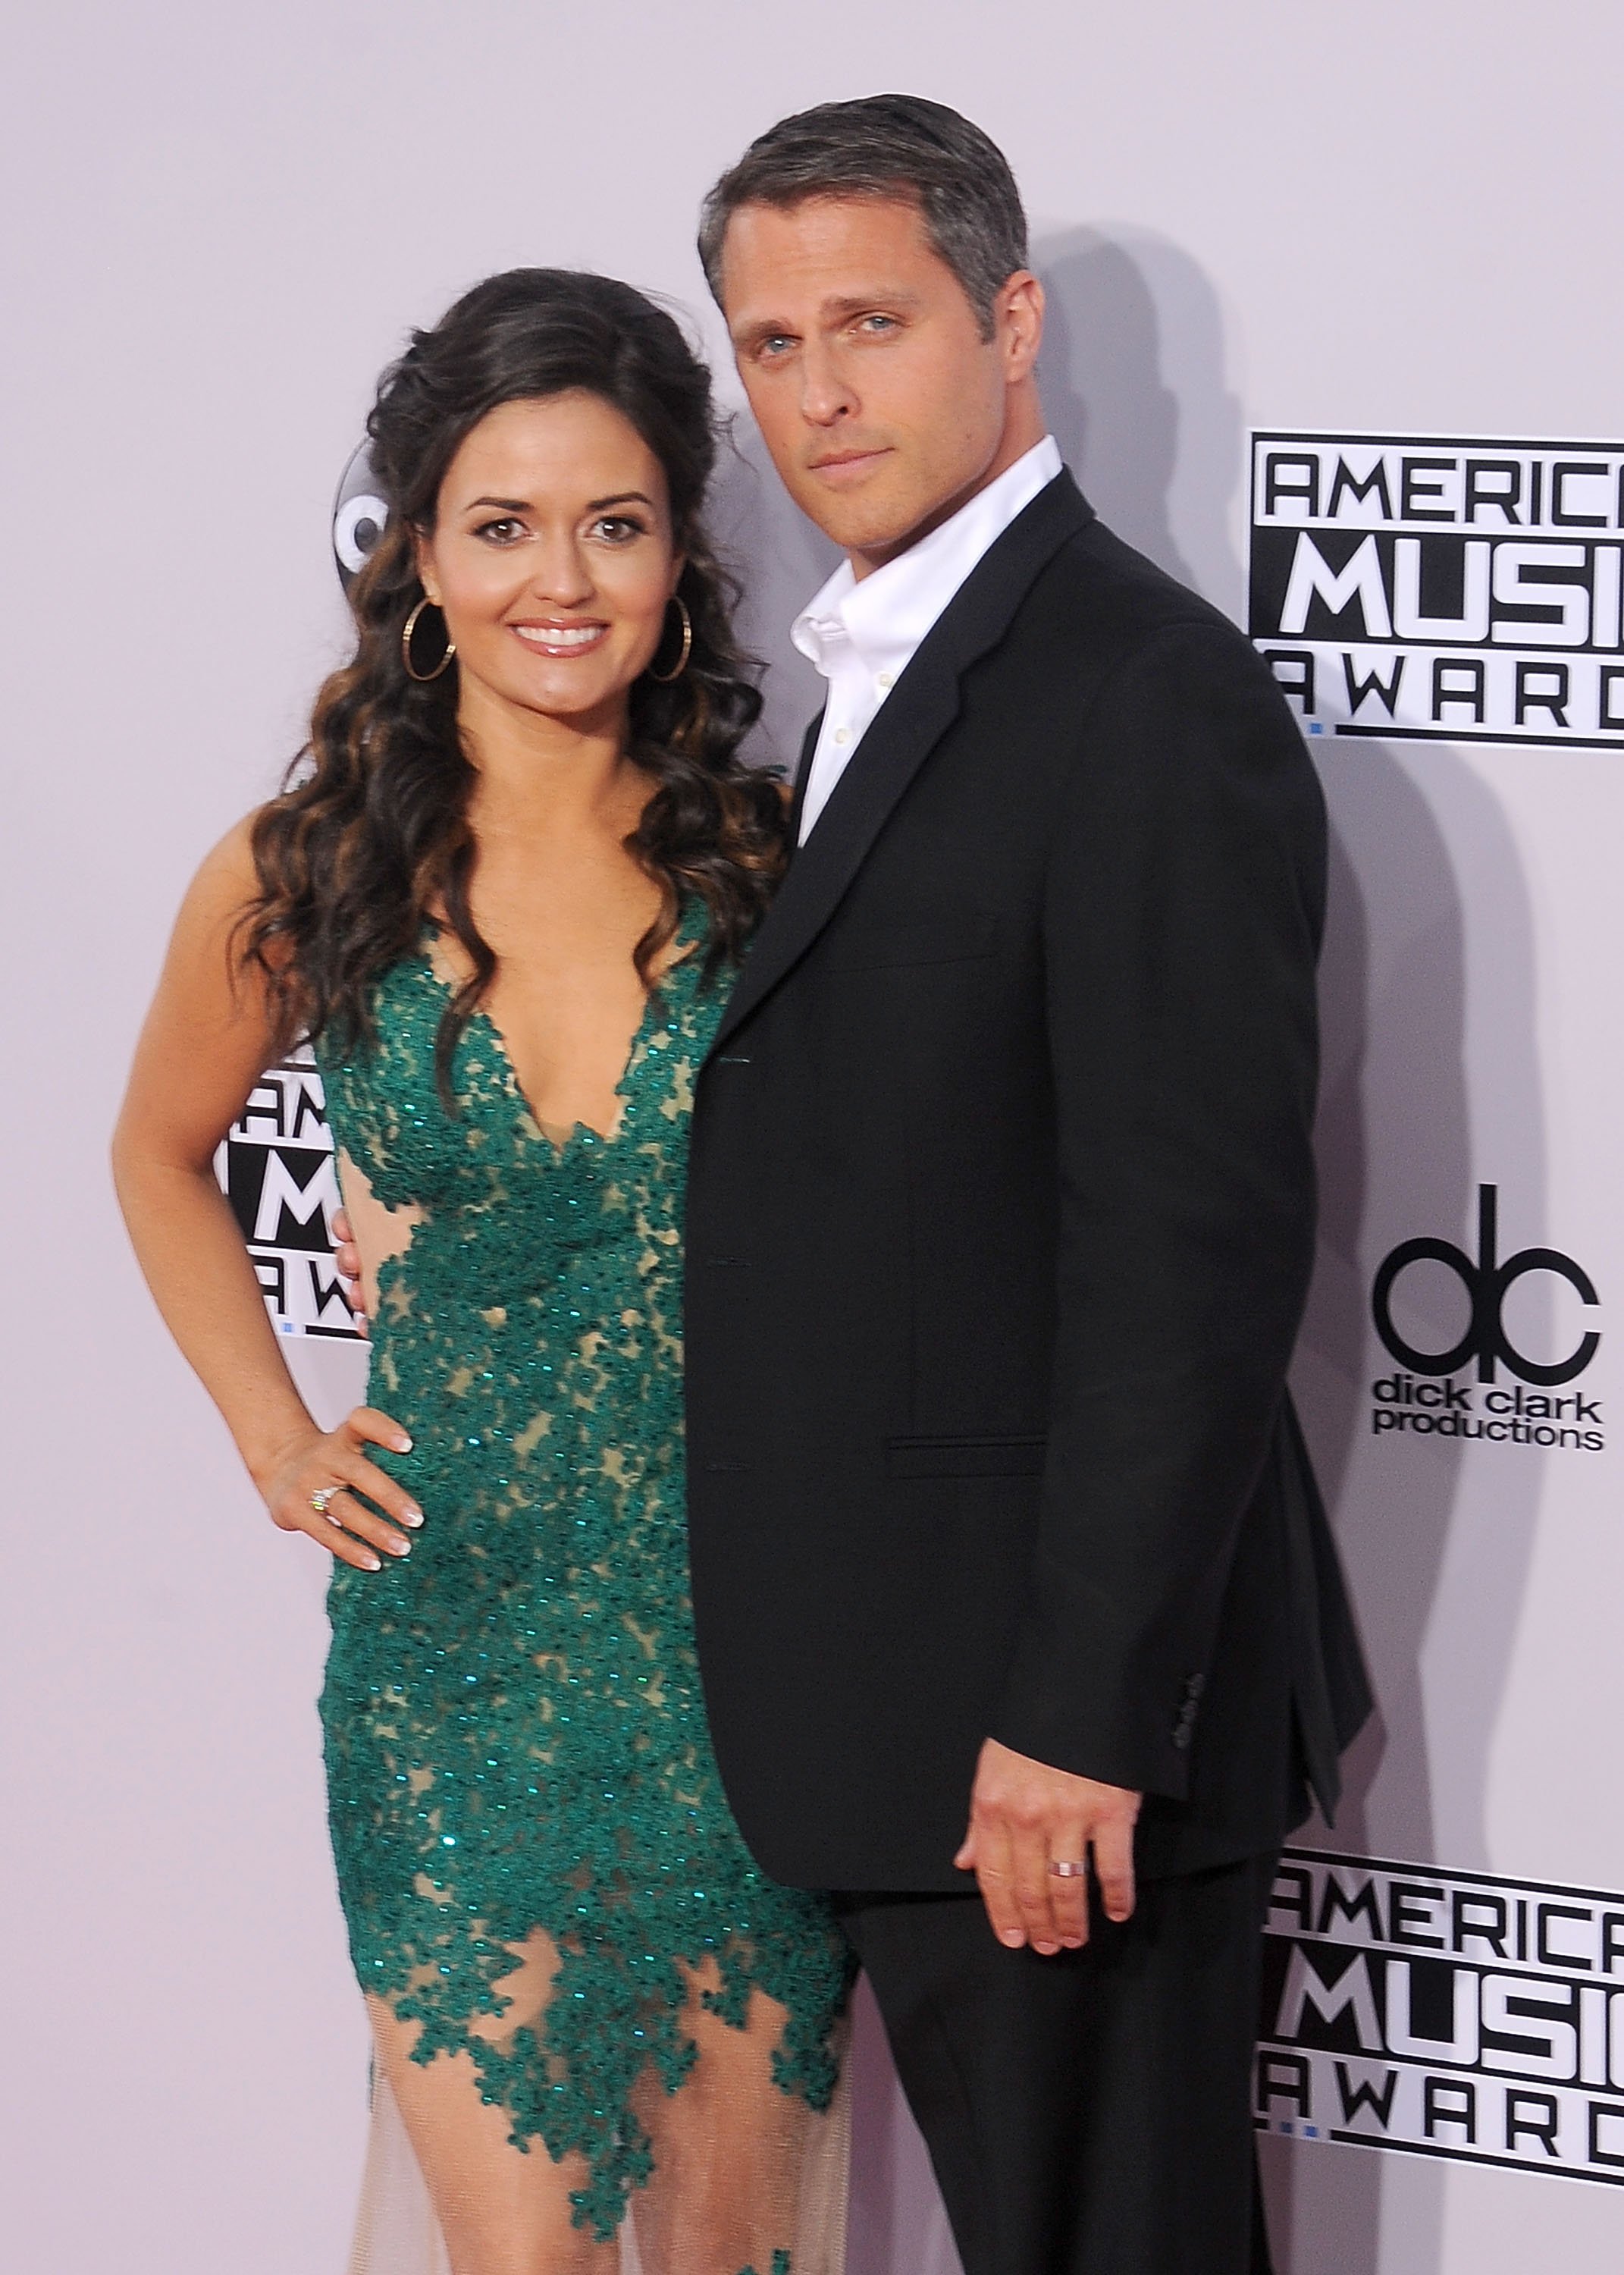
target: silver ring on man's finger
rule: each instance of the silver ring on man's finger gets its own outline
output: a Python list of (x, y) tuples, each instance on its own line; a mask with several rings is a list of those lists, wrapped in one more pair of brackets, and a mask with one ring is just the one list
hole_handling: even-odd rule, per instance
[(1052, 1876), (1062, 1878), (1070, 1878), (1085, 1877), (1087, 1870), (1086, 1861), (1053, 1860), (1048, 1864), (1048, 1871)]
[(309, 1497), (309, 1506), (317, 1515), (336, 1523), (337, 1519), (330, 1515), (329, 1504), (345, 1488), (341, 1485), (335, 1485), (313, 1491)]

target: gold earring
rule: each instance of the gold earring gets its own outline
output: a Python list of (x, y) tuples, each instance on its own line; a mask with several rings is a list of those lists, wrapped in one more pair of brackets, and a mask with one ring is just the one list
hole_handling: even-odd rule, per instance
[(418, 622), (424, 609), (434, 604), (426, 593), (412, 608), (403, 628), (401, 642), (404, 665), (408, 676), (419, 684), (432, 682), (442, 675), (457, 654), (456, 644), (448, 639), (443, 656), (434, 670), (423, 674), (414, 668), (412, 653), (412, 642)]
[(682, 641), (680, 653), (674, 669), (665, 673), (653, 671), (652, 661), (647, 669), (647, 676), (660, 684), (671, 684), (680, 677), (686, 668), (691, 653), (693, 636), (692, 620), (687, 605), (680, 595), (673, 595), (673, 601), (682, 616)]

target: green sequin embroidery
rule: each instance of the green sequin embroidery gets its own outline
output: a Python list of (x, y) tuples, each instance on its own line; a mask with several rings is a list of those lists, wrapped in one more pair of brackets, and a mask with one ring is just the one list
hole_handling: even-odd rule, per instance
[[(845, 1946), (822, 1900), (773, 1884), (752, 1865), (724, 1800), (703, 1712), (687, 1583), (680, 1330), (683, 1191), (693, 1080), (720, 1017), (725, 989), (706, 989), (691, 954), (651, 1000), (622, 1083), (623, 1119), (610, 1139), (578, 1127), (557, 1151), (531, 1120), (494, 1027), (476, 1015), (459, 1041), (449, 1115), (434, 1088), (434, 1042), (446, 991), (423, 956), (402, 961), (375, 987), (376, 1047), (347, 1060), (320, 1054), (334, 1136), (386, 1207), (420, 1210), (407, 1249), (381, 1269), (369, 1395), (412, 1433), (410, 1455), (377, 1455), (427, 1512), (410, 1558), (374, 1575), (336, 1565), (329, 1597), (333, 1634), (322, 1701), (332, 1839), (354, 1963), (362, 1984), (422, 2028), (415, 2059), (466, 2052), (519, 2145), (585, 2154), (591, 2178), (573, 2196), (577, 2223), (607, 2241), (653, 2165), (651, 2143), (631, 2103), (646, 2072), (676, 2091), (696, 2057), (680, 2017), (698, 1968), (720, 1970), (704, 2004), (737, 2026), (758, 1987), (788, 2011), (772, 2069), (778, 2087), (822, 2110), (837, 2082), (834, 2038), (850, 1982)], [(539, 2022), (492, 2043), (469, 2023), (504, 2011), (514, 1947), (539, 1928), (554, 1940), (561, 1964)]]

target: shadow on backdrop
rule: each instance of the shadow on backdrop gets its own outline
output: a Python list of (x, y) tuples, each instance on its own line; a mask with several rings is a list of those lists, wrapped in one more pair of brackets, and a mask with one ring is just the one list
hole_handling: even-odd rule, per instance
[(788, 635), (794, 620), (838, 564), (842, 554), (794, 505), (774, 469), (749, 411), (739, 410), (723, 440), (709, 500), (712, 530), (718, 549), (744, 587), (734, 620), (744, 647), (765, 665), (763, 715), (745, 753), (759, 764), (780, 766), (792, 775), (805, 727), (822, 707), (825, 684), (811, 663), (795, 650)]
[[(1385, 1714), (1348, 1761), (1348, 1792), (1336, 1833), (1310, 1825), (1303, 1842), (1477, 1868), (1489, 1860), (1483, 1809), (1491, 1745), (1532, 1549), (1539, 1479), (1532, 1463), (1507, 1462), (1487, 1493), (1464, 1497), (1459, 1444), (1409, 1440), (1380, 1465), (1369, 1461), (1370, 1377), (1394, 1364), (1373, 1341), (1368, 1298), (1372, 1266), (1396, 1242), (1424, 1230), (1468, 1240), (1478, 1182), (1514, 1183), (1520, 1224), (1506, 1243), (1540, 1238), (1545, 1151), (1535, 1054), (1531, 921), (1527, 885), (1507, 818), (1481, 777), (1450, 746), (1317, 745), (1331, 818), (1331, 903), (1321, 979), (1325, 1070), (1318, 1140), (1323, 1198), (1319, 1257), (1295, 1379), (1326, 1498), (1341, 1525)], [(1041, 370), (1052, 425), (1087, 495), (1117, 533), (1240, 620), (1244, 574), (1233, 540), (1232, 504), (1248, 479), (1242, 409), (1227, 383), (1222, 311), (1210, 280), (1183, 249), (1144, 231), (1083, 229), (1044, 237), (1033, 261), (1048, 287), (1050, 318)], [(1375, 2275), (1386, 2226), (1388, 2275), (1434, 2275), (1442, 2248), (1443, 2177), (1425, 2164), (1353, 2149), (1294, 2149), (1276, 2138), (1263, 2144), (1272, 2225), (1281, 2275)], [(1461, 1331), (1458, 1289), (1419, 1274), (1403, 1284), (1417, 1344), (1441, 1349)], [(1462, 1054), (1471, 1011), (1474, 1060), (1495, 1100), (1503, 1158), (1488, 1163), (1474, 1145)], [(1473, 941), (1474, 1003), (1468, 1003), (1466, 910), (1492, 913), (1493, 941)], [(1449, 1670), (1423, 1697), (1424, 1652)], [(1550, 1322), (1528, 1316), (1530, 1349)], [(1445, 1765), (1445, 1790), (1434, 1794), (1433, 1759)], [(1439, 1590), (1446, 1557), (1458, 1577)], [(1381, 1214), (1372, 1221), (1371, 1167)]]
[[(1322, 1184), (1319, 1259), (1293, 1379), (1332, 1510), (1356, 1510), (1341, 1531), (1383, 1714), (1347, 1762), (1348, 1790), (1334, 1833), (1314, 1822), (1299, 1836), (1303, 1845), (1479, 1870), (1490, 1862), (1484, 1809), (1489, 1760), (1537, 1520), (1539, 1470), (1508, 1449), (1489, 1490), (1468, 1491), (1459, 1441), (1373, 1436), (1371, 1382), (1396, 1367), (1371, 1324), (1373, 1268), (1398, 1242), (1429, 1232), (1472, 1248), (1477, 1183), (1498, 1182), (1513, 1216), (1501, 1245), (1522, 1244), (1544, 1201), (1545, 1143), (1535, 1057), (1532, 923), (1526, 881), (1505, 815), (1480, 776), (1448, 745), (1322, 744), (1318, 752), (1333, 820), (1332, 901), (1322, 973), (1325, 1058), (1318, 1143)], [(1272, 2140), (1264, 2162), (1293, 2275), (1316, 2266), (1373, 2267), (1382, 2225), (1387, 2229), (1386, 2265), (1406, 2275), (1433, 2275), (1442, 2249), (1442, 2176), (1419, 2161), (1341, 2147), (1294, 2151)], [(1394, 1296), (1401, 1329), (1417, 1348), (1443, 1350), (1464, 1327), (1459, 1285), (1435, 1266), (1407, 1274)], [(1487, 1161), (1476, 1139), (1464, 1069), (1468, 1026), (1479, 1080), (1495, 1100), (1503, 1154)], [(1468, 930), (1468, 911), (1493, 923), (1492, 964)], [(1550, 1340), (1548, 1283), (1543, 1282), (1530, 1347)], [(1448, 1672), (1424, 1683), (1424, 1662)]]

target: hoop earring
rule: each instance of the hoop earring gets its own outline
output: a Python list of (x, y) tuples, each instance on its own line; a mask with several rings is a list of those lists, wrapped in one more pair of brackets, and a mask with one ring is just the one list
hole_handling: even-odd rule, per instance
[(653, 670), (652, 661), (646, 669), (648, 676), (660, 684), (671, 684), (682, 676), (689, 662), (693, 641), (692, 620), (687, 604), (679, 595), (673, 595), (673, 601), (682, 615), (682, 639), (680, 653), (674, 669), (663, 674)]
[(419, 684), (430, 683), (442, 676), (457, 654), (456, 644), (448, 639), (443, 655), (434, 669), (426, 673), (420, 672), (414, 668), (412, 653), (412, 638), (420, 616), (425, 608), (433, 604), (426, 593), (412, 608), (403, 628), (401, 642), (404, 665), (408, 677)]

